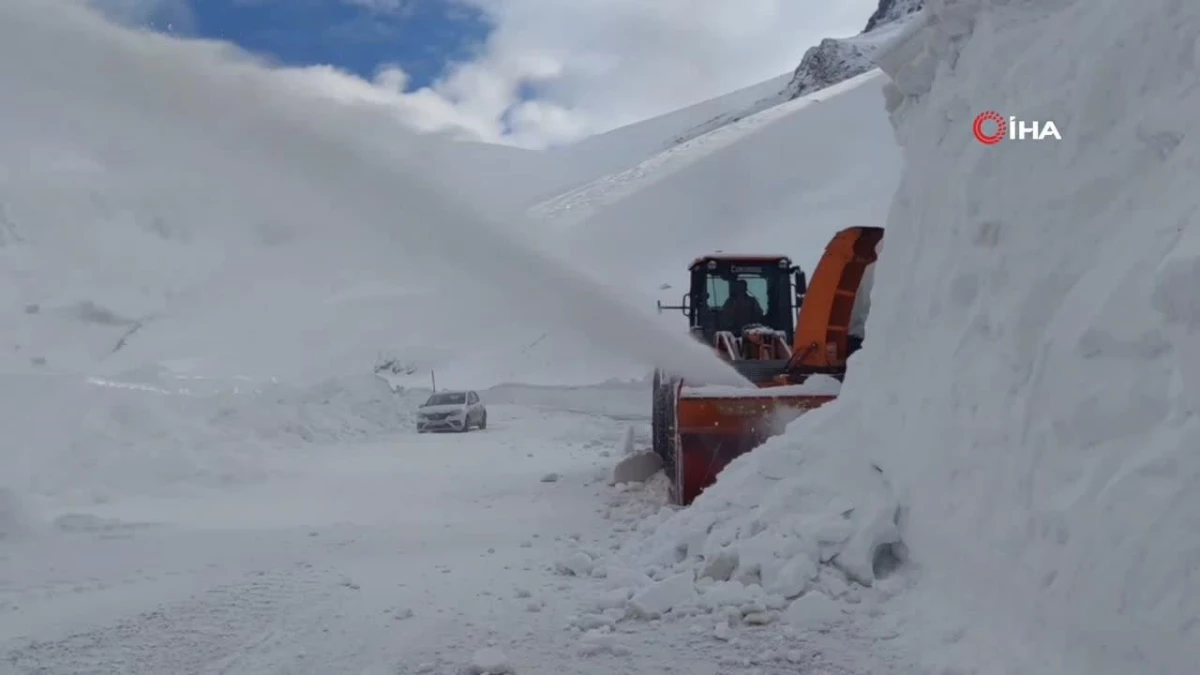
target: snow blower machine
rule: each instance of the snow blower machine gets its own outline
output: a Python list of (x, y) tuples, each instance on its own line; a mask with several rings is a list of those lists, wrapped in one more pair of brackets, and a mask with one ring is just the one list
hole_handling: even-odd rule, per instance
[(810, 279), (786, 256), (743, 256), (716, 254), (698, 258), (690, 265), (690, 287), (679, 306), (659, 306), (659, 310), (679, 310), (688, 317), (691, 335), (714, 349), (754, 386), (749, 387), (707, 386), (656, 369), (654, 374), (652, 420), (653, 447), (672, 483), (672, 501), (688, 506), (729, 462), (778, 434), (796, 417), (837, 397), (849, 356), (861, 347), (872, 273), (884, 233), (881, 227), (850, 227), (839, 232), (830, 241)]

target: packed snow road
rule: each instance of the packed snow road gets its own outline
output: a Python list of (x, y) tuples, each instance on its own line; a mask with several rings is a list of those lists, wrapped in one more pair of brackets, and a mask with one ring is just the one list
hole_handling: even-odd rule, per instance
[[(489, 429), (462, 434), (399, 433), (383, 441), (298, 452), (290, 470), (264, 481), (175, 499), (127, 499), (55, 517), (52, 530), (7, 539), (0, 551), (0, 673), (18, 675), (213, 675), (430, 673), (440, 675), (489, 671), (534, 675), (609, 673), (795, 673), (797, 666), (832, 675), (891, 671), (888, 663), (859, 667), (871, 643), (852, 634), (789, 636), (774, 631), (715, 641), (703, 620), (669, 616), (650, 622), (607, 620), (604, 581), (563, 571), (582, 549), (607, 554), (663, 504), (652, 489), (623, 493), (606, 484), (617, 457), (632, 442), (643, 446), (648, 424), (629, 418), (634, 401), (612, 407), (612, 393), (531, 391), (508, 392), (524, 404), (489, 405)], [(549, 407), (531, 399), (556, 399), (560, 405)]]
[[(174, 673), (313, 673), (414, 672), (418, 665), (466, 662), (492, 636), (505, 642), (562, 630), (564, 608), (554, 605), (556, 577), (547, 571), (564, 539), (604, 527), (593, 486), (605, 476), (603, 457), (620, 446), (628, 425), (602, 416), (494, 405), (488, 430), (466, 434), (401, 435), (389, 440), (320, 455), (305, 454), (292, 473), (259, 486), (226, 491), (203, 500), (120, 502), (89, 513), (61, 515), (52, 534), (13, 541), (4, 549), (0, 579), (0, 671), (19, 673)], [(532, 657), (513, 647), (513, 658)]]

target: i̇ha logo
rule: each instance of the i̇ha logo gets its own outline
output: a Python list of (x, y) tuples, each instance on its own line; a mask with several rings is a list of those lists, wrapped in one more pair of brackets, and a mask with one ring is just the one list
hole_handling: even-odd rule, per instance
[(1043, 140), (1047, 138), (1062, 140), (1061, 134), (1052, 120), (1046, 122), (1017, 120), (1014, 116), (1010, 116), (1006, 119), (997, 112), (988, 110), (978, 115), (973, 122), (973, 132), (976, 139), (981, 143), (987, 145), (995, 145), (1006, 138), (1010, 140)]

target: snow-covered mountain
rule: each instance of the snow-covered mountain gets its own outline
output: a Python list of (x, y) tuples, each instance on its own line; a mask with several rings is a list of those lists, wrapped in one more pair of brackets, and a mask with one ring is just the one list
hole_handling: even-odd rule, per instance
[[(658, 138), (668, 138), (670, 144), (679, 144), (762, 111), (860, 75), (876, 67), (871, 58), (878, 46), (888, 41), (922, 8), (924, 0), (881, 0), (860, 35), (844, 38), (826, 38), (806, 52), (798, 66), (790, 75), (774, 78), (730, 96), (721, 97), (686, 110), (690, 112), (703, 109), (716, 111), (713, 116), (684, 128), (672, 131), (669, 135), (660, 132)], [(653, 126), (661, 128), (680, 119), (678, 114), (662, 118)], [(614, 135), (626, 135), (626, 131), (618, 130)], [(592, 143), (604, 142), (598, 137)]]
[(864, 28), (865, 33), (871, 32), (882, 26), (910, 18), (924, 7), (925, 0), (880, 0), (876, 9), (869, 18)]

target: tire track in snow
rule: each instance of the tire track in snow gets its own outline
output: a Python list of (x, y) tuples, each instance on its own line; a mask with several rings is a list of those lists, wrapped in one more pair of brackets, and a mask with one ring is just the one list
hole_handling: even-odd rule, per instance
[(336, 573), (299, 562), (290, 568), (250, 572), (241, 581), (212, 588), (190, 598), (162, 605), (157, 608), (114, 623), (54, 640), (28, 642), (9, 651), (3, 658), (15, 675), (45, 675), (67, 673), (85, 675), (212, 675), (243, 672), (238, 662), (277, 648), (288, 638), (284, 619), (304, 607), (324, 604), (323, 599), (338, 591)]

